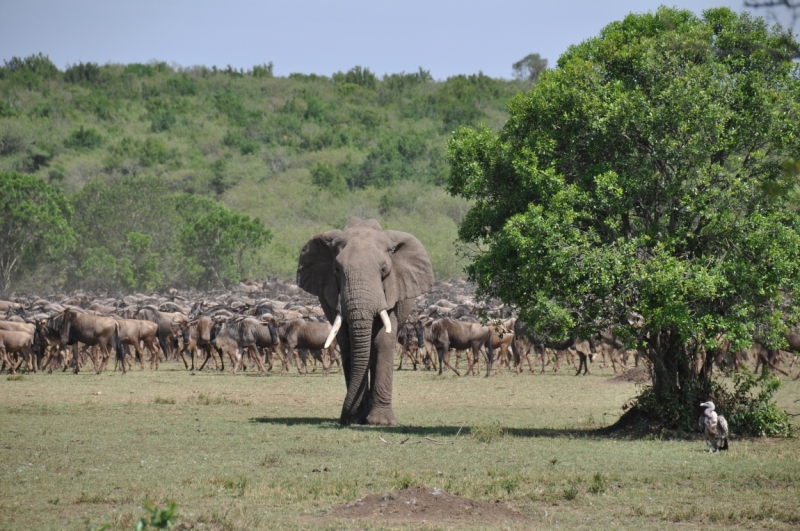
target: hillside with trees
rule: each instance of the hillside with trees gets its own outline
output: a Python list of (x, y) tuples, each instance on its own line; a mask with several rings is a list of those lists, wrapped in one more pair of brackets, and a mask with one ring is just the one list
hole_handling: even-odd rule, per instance
[(244, 70), (199, 67), (181, 68), (161, 62), (128, 65), (81, 63), (59, 70), (45, 54), (6, 60), (0, 71), (0, 173), (15, 187), (24, 175), (32, 175), (67, 199), (63, 211), (70, 229), (59, 233), (59, 252), (27, 255), (6, 278), (4, 289), (79, 288), (128, 291), (177, 285), (210, 287), (228, 284), (246, 277), (293, 276), (300, 248), (311, 234), (342, 226), (351, 215), (378, 218), (385, 227), (412, 232), (426, 245), (438, 277), (460, 276), (464, 264), (456, 249), (457, 228), (470, 204), (447, 194), (443, 187), (449, 175), (445, 152), (447, 138), (461, 125), (500, 128), (507, 116), (506, 103), (516, 92), (528, 89), (542, 67), (541, 60), (515, 65), (517, 80), (492, 79), (482, 74), (457, 76), (436, 82), (426, 70), (379, 76), (360, 66), (330, 76), (294, 74), (275, 78), (271, 63)]

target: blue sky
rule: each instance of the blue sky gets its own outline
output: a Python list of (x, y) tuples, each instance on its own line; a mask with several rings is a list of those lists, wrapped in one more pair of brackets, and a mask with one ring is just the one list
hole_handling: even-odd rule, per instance
[(743, 10), (743, 0), (690, 1), (610, 0), (537, 1), (499, 0), (479, 2), (471, 0), (409, 0), (397, 1), (365, 0), (315, 1), (307, 0), (277, 1), (228, 0), (224, 2), (197, 0), (0, 0), (0, 60), (43, 52), (61, 69), (76, 62), (119, 63), (146, 62), (155, 59), (184, 66), (199, 65), (244, 68), (273, 61), (276, 76), (297, 72), (329, 75), (361, 64), (378, 74), (415, 71), (421, 66), (439, 80), (455, 74), (483, 72), (494, 77), (511, 77), (511, 64), (531, 52), (538, 52), (552, 64), (570, 46), (596, 34), (604, 25), (631, 12), (651, 11), (664, 3), (697, 11), (722, 5)]

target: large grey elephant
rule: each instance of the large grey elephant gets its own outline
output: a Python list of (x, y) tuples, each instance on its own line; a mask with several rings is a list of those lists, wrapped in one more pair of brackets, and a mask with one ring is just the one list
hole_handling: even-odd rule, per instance
[(414, 299), (432, 286), (434, 278), (430, 261), (424, 248), (417, 238), (407, 233), (382, 229), (377, 220), (363, 220), (354, 217), (349, 220), (344, 230), (332, 230), (315, 236), (308, 241), (301, 252), (297, 273), (297, 282), (300, 287), (318, 297), (327, 318), (334, 325), (328, 340), (338, 337), (347, 389), (340, 419), (341, 424), (359, 423), (364, 424), (397, 425), (397, 420), (392, 408), (393, 361), (399, 329), (405, 322), (414, 304)]

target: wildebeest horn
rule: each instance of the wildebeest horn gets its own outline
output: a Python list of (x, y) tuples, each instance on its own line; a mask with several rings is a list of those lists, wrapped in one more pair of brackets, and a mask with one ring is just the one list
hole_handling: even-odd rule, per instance
[(391, 333), (392, 331), (391, 322), (389, 318), (387, 310), (382, 310), (379, 314), (386, 330), (386, 333)]
[(340, 313), (337, 313), (330, 332), (324, 344), (324, 348), (327, 349), (330, 345), (338, 332), (341, 326), (342, 322), (342, 317)]

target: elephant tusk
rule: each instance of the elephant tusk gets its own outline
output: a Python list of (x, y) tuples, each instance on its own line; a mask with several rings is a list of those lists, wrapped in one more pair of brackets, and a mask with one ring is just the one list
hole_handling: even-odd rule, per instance
[(336, 336), (341, 326), (342, 322), (342, 316), (338, 312), (333, 323), (332, 328), (324, 344), (324, 348), (327, 349), (330, 345)]
[(386, 330), (386, 333), (391, 333), (392, 331), (391, 322), (388, 315), (387, 310), (383, 310), (380, 312), (380, 316)]

